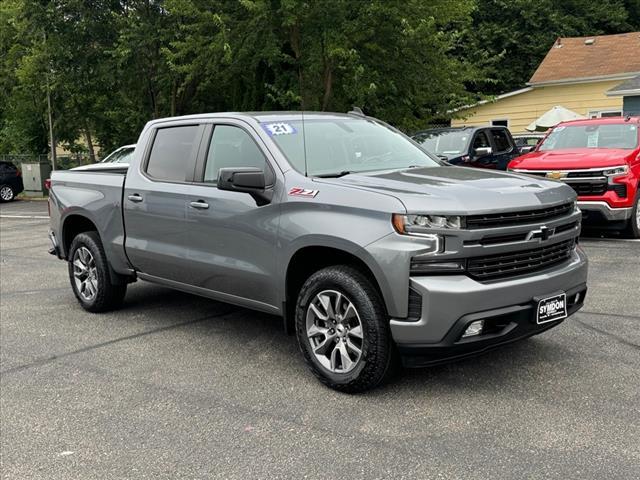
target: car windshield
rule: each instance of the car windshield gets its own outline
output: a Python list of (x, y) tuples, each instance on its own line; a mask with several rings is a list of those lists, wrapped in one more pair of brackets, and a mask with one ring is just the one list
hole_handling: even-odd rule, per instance
[(420, 133), (415, 135), (414, 139), (424, 147), (428, 151), (437, 155), (453, 156), (465, 153), (471, 137), (471, 132), (467, 130), (445, 130), (443, 131), (429, 131)]
[(116, 159), (115, 159), (111, 162), (115, 163), (130, 163), (130, 160), (133, 154), (134, 150), (133, 148), (129, 148), (122, 151), (121, 155)]
[(104, 163), (129, 163), (129, 160), (135, 148), (121, 148), (116, 150), (101, 161)]
[(541, 145), (539, 151), (545, 151), (562, 149), (583, 148), (635, 149), (638, 145), (638, 128), (636, 124), (622, 123), (614, 124), (562, 126), (555, 127)]
[(331, 176), (349, 173), (398, 169), (413, 167), (434, 167), (440, 165), (439, 161), (420, 148), (398, 131), (369, 119), (352, 118), (305, 119), (303, 129), (302, 120), (291, 120), (280, 122), (272, 121), (260, 123), (292, 165), (300, 172), (306, 172), (310, 176)]

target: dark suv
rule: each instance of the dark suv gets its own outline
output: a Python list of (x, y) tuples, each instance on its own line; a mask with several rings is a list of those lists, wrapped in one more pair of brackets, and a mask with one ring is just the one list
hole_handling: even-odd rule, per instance
[(0, 162), (0, 201), (5, 202), (14, 200), (15, 196), (22, 192), (24, 189), (23, 182), (20, 170), (11, 163), (9, 162)]
[(452, 164), (483, 168), (506, 170), (509, 161), (519, 155), (519, 151), (508, 129), (500, 126), (486, 127), (470, 127), (456, 127), (429, 129), (415, 133), (412, 138), (424, 147), (423, 148)]

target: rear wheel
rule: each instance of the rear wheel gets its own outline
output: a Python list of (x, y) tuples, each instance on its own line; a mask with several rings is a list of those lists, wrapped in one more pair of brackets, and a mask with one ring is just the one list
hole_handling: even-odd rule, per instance
[(640, 238), (640, 192), (636, 195), (636, 199), (632, 210), (632, 214), (626, 229), (626, 233), (629, 237), (637, 239)]
[(70, 282), (75, 295), (82, 307), (86, 310), (92, 312), (103, 312), (117, 308), (121, 305), (126, 293), (127, 283), (114, 284), (111, 279), (107, 259), (101, 241), (97, 232), (83, 232), (76, 236), (72, 242), (68, 256), (68, 265)]
[(4, 202), (8, 202), (14, 200), (15, 196), (15, 194), (13, 188), (9, 185), (4, 185), (0, 186), (0, 200)]
[(296, 332), (299, 345), (306, 362), (319, 380), (333, 389), (351, 393), (367, 390), (379, 385), (392, 370), (394, 357), (387, 315), (379, 295), (367, 277), (351, 266), (334, 266), (325, 268), (313, 274), (304, 284), (299, 295), (296, 310)]

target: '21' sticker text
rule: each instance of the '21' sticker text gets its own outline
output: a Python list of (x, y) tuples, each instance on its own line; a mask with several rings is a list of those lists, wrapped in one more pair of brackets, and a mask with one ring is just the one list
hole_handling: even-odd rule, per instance
[(291, 124), (285, 123), (267, 123), (262, 125), (265, 130), (270, 136), (277, 135), (286, 135), (295, 134), (296, 130)]

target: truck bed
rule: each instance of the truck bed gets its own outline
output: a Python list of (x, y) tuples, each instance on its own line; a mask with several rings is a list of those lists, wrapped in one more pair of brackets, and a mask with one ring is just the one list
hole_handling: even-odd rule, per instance
[(115, 271), (121, 273), (130, 272), (130, 267), (124, 249), (125, 232), (122, 211), (122, 197), (127, 168), (92, 171), (88, 170), (79, 170), (57, 171), (52, 172), (51, 181), (50, 200), (52, 225), (59, 225), (60, 231), (53, 231), (62, 249), (62, 254), (66, 256), (65, 243), (65, 222), (74, 215), (81, 215), (93, 222), (102, 239), (107, 257)]

